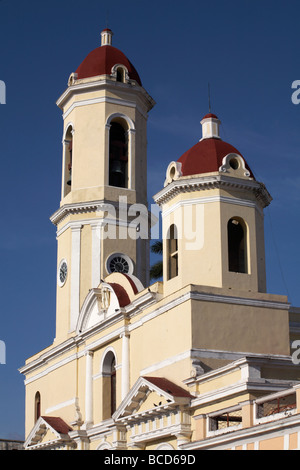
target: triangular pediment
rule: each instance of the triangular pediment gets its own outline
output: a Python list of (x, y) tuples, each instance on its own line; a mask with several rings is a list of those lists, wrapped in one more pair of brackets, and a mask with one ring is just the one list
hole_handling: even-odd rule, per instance
[(71, 445), (72, 441), (68, 433), (73, 430), (60, 418), (56, 417), (40, 417), (37, 421), (35, 425), (29, 435), (23, 447), (28, 450), (33, 449), (40, 449), (42, 448), (47, 449), (56, 448), (67, 445)]
[(138, 419), (147, 416), (158, 416), (175, 409), (180, 405), (187, 405), (192, 397), (187, 391), (166, 379), (157, 377), (140, 377), (117, 409), (113, 417), (115, 420), (122, 421), (126, 421), (133, 418)]

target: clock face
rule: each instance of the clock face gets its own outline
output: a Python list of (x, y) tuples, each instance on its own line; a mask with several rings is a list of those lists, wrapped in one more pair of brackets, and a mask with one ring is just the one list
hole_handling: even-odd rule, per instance
[(59, 272), (59, 282), (60, 286), (64, 285), (65, 282), (67, 277), (67, 265), (66, 261), (62, 261), (60, 265)]

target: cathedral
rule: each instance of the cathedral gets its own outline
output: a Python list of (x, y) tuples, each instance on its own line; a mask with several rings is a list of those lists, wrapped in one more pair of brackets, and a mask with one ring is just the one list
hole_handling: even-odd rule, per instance
[(24, 376), (26, 393), (25, 428), (25, 449), (188, 451), (215, 449), (267, 450), (300, 449), (300, 370), (293, 357), (293, 348), (300, 338), (300, 308), (292, 307), (285, 296), (267, 293), (264, 243), (264, 210), (273, 200), (264, 184), (256, 180), (244, 156), (233, 146), (220, 138), (220, 120), (214, 113), (202, 114), (202, 136), (177, 160), (166, 162), (166, 172), (162, 179), (163, 186), (153, 199), (161, 214), (162, 248), (162, 275), (157, 282), (150, 281), (150, 234), (158, 219), (150, 212), (147, 197), (147, 118), (156, 102), (144, 88), (138, 72), (123, 52), (112, 45), (113, 31), (106, 29), (101, 32), (101, 45), (88, 54), (68, 80), (67, 88), (57, 101), (63, 120), (61, 194), (59, 207), (49, 220), (56, 226), (57, 254), (56, 331), (52, 344), (26, 360), (20, 371)]

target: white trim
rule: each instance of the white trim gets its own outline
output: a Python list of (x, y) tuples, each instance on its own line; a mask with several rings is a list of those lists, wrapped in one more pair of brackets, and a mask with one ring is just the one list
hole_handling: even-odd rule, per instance
[(153, 364), (141, 370), (140, 373), (141, 376), (145, 375), (149, 375), (149, 374), (157, 371), (158, 370), (172, 365), (183, 360), (191, 357), (191, 350), (189, 350), (178, 354), (174, 356), (169, 357), (166, 359), (162, 361)]
[[(120, 84), (114, 80), (109, 80), (103, 77), (102, 80), (99, 75), (99, 78), (95, 80), (83, 83), (77, 83), (68, 87), (56, 102), (57, 106), (62, 109), (66, 101), (71, 96), (79, 91), (89, 92), (96, 88), (97, 89), (115, 90), (116, 86), (120, 88)], [(124, 93), (132, 92), (141, 96), (142, 94), (143, 101), (142, 101), (149, 112), (155, 104), (154, 100), (147, 92), (143, 87), (138, 85), (134, 80), (130, 82), (135, 82), (135, 86), (133, 87), (130, 85), (124, 84)], [(147, 114), (135, 103), (129, 102), (129, 106), (136, 107), (141, 114), (147, 119)], [(110, 98), (104, 97), (105, 102), (109, 102)], [(123, 100), (119, 103), (121, 104), (127, 103)], [(68, 113), (69, 109), (68, 109), (63, 116)], [(115, 99), (118, 105), (119, 104), (118, 100)], [(86, 101), (91, 101), (89, 100), (83, 100)]]
[(62, 140), (63, 144), (65, 142), (67, 133), (70, 127), (72, 128), (71, 133), (73, 135), (75, 131), (74, 125), (73, 121), (69, 121), (64, 127), (63, 138)]
[(115, 358), (115, 368), (117, 368), (118, 362), (118, 360), (116, 352), (114, 348), (115, 347), (109, 346), (103, 351), (101, 361), (100, 368), (100, 373), (102, 376), (105, 375), (104, 367), (104, 363), (107, 355), (110, 351), (114, 356)]
[(92, 273), (91, 277), (92, 279), (92, 283), (91, 288), (97, 288), (101, 281), (101, 240), (102, 224), (97, 222), (95, 223), (91, 223), (92, 235)]
[(222, 295), (214, 294), (210, 294), (195, 292), (190, 292), (190, 298), (194, 300), (199, 300), (203, 301), (216, 302), (236, 305), (251, 306), (257, 307), (264, 308), (278, 309), (289, 310), (290, 304), (285, 302), (274, 301), (266, 300), (258, 300), (249, 298), (241, 297), (234, 297)]
[(71, 279), (70, 306), (70, 331), (74, 331), (76, 327), (77, 320), (79, 315), (80, 307), (80, 266), (81, 236), (81, 232), (82, 224), (77, 225), (71, 228), (72, 233), (71, 248), (71, 271), (70, 275)]
[(122, 358), (121, 381), (121, 401), (125, 398), (128, 393), (130, 389), (130, 336), (126, 328), (122, 334), (121, 333), (122, 343)]
[[(109, 225), (125, 227), (134, 226), (134, 221), (123, 221), (119, 219), (115, 219), (109, 218), (105, 217), (107, 218), (100, 218), (82, 219), (80, 222), (82, 226), (85, 225), (97, 225), (98, 227), (102, 227), (106, 225)], [(78, 226), (78, 221), (76, 220), (74, 221), (70, 221), (68, 222), (57, 231), (57, 238), (68, 229), (74, 227)]]
[(289, 439), (290, 435), (289, 434), (285, 434), (284, 437), (284, 449), (282, 450), (289, 450)]
[(213, 175), (202, 175), (204, 176), (195, 175), (192, 177), (183, 177), (173, 181), (156, 194), (153, 198), (156, 204), (160, 206), (171, 200), (176, 196), (182, 193), (213, 189), (220, 189), (224, 188), (236, 190), (247, 190), (252, 192), (262, 207), (265, 207), (269, 205), (272, 199), (264, 184), (250, 178), (246, 179), (228, 176), (217, 173)]
[[(126, 121), (128, 125), (128, 130), (130, 130), (135, 131), (135, 127), (134, 123), (131, 118), (127, 115), (122, 113), (116, 112), (111, 114), (107, 117), (107, 118), (105, 126), (110, 126), (111, 122), (116, 118), (120, 118)], [(123, 101), (122, 102), (123, 104)]]
[[(77, 214), (95, 212), (104, 212), (108, 210), (113, 206), (116, 210), (119, 209), (119, 202), (113, 201), (108, 201), (100, 200), (83, 203), (78, 203), (66, 204), (60, 207), (55, 213), (51, 215), (50, 220), (55, 226), (65, 218), (71, 214)], [(129, 192), (134, 190), (128, 188), (121, 188)], [(87, 219), (95, 223), (97, 219)], [(127, 206), (128, 211), (130, 208), (130, 203)], [(103, 220), (110, 220), (108, 219), (100, 219)], [(60, 234), (60, 231), (56, 232)]]
[(94, 353), (91, 351), (87, 351), (85, 355), (86, 357), (86, 373), (85, 396), (85, 418), (84, 429), (86, 429), (93, 424), (93, 359)]
[(225, 203), (247, 207), (256, 208), (261, 212), (261, 208), (253, 201), (249, 200), (230, 197), (224, 196), (210, 196), (212, 197), (207, 197), (192, 199), (187, 199), (177, 202), (166, 209), (162, 211), (162, 219), (177, 209), (183, 206), (186, 206), (194, 204), (221, 203)]
[(45, 414), (49, 414), (53, 412), (68, 406), (73, 405), (76, 403), (76, 398), (72, 398), (72, 399), (59, 403), (56, 405), (49, 407), (45, 410)]
[(84, 106), (96, 104), (103, 103), (115, 104), (119, 106), (123, 106), (135, 108), (137, 107), (136, 103), (129, 101), (125, 101), (120, 99), (104, 97), (100, 97), (102, 98), (85, 99), (87, 100), (78, 101), (72, 104), (64, 114), (63, 112), (63, 119), (67, 119), (65, 118), (75, 109), (79, 107)]
[[(137, 328), (141, 327), (144, 323), (191, 299), (206, 301), (252, 306), (288, 310), (289, 304), (264, 300), (259, 301), (251, 299), (192, 292), (187, 292), (164, 305), (143, 316), (133, 324), (129, 326), (128, 332), (130, 332)], [(75, 347), (77, 343), (81, 343), (91, 333), (87, 331), (80, 335), (78, 335), (76, 340), (73, 338), (68, 340), (57, 347), (50, 350), (31, 363), (27, 364), (20, 369), (21, 374), (27, 374), (44, 365), (46, 361), (54, 359), (65, 353), (67, 350)], [(136, 299), (129, 305), (125, 307), (124, 311), (131, 316), (139, 314), (146, 308), (157, 302), (155, 292), (148, 292)], [(229, 351), (212, 351), (192, 350), (194, 354), (206, 354), (213, 354), (217, 357), (234, 358), (239, 358), (246, 355), (248, 356), (262, 358), (267, 357), (263, 354), (254, 354), (247, 352), (232, 353)], [(124, 330), (122, 327), (89, 344), (88, 349), (94, 350), (106, 343), (118, 337)], [(63, 364), (63, 360), (47, 369), (43, 375), (49, 372), (55, 368)], [(274, 356), (268, 356), (273, 358), (292, 361), (289, 356)], [(97, 332), (101, 331), (102, 327), (107, 325), (106, 319), (102, 324), (97, 324)], [(31, 381), (38, 377), (38, 375), (28, 380)], [(119, 313), (117, 313), (115, 318), (119, 319)], [(158, 363), (154, 370), (158, 369)], [(75, 353), (74, 358), (78, 357)], [(113, 321), (114, 317), (109, 320)], [(68, 361), (73, 359), (67, 358)], [(169, 359), (174, 361), (174, 358)], [(182, 354), (188, 354), (187, 352)]]

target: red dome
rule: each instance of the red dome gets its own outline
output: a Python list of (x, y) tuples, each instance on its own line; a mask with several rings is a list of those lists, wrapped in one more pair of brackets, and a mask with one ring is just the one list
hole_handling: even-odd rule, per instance
[(105, 74), (110, 75), (113, 66), (117, 64), (121, 64), (125, 66), (128, 70), (129, 78), (137, 81), (141, 86), (142, 84), (140, 78), (135, 68), (123, 53), (118, 49), (110, 45), (99, 47), (90, 52), (77, 69), (76, 71), (78, 79), (81, 79)]
[[(231, 153), (241, 155), (239, 151), (231, 145), (217, 138), (208, 138), (200, 141), (180, 157), (178, 161), (183, 165), (181, 166), (182, 176), (186, 176), (213, 172), (217, 172), (222, 164), (222, 161), (225, 156)], [(251, 177), (253, 177), (252, 172), (245, 161), (245, 166), (250, 172)]]
[(210, 114), (206, 114), (202, 119), (202, 120), (204, 119), (211, 118), (218, 119), (218, 118), (215, 114), (209, 113)]

